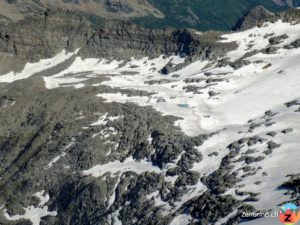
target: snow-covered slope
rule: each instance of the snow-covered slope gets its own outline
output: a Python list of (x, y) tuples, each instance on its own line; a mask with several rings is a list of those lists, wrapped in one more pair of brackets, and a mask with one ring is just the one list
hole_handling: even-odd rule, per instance
[[(223, 58), (234, 64), (237, 60), (246, 60), (248, 62), (236, 69), (229, 65), (221, 66), (214, 61), (197, 61), (167, 75), (163, 75), (159, 72), (167, 63), (171, 62), (173, 66), (184, 63), (184, 59), (177, 57), (166, 58), (162, 56), (156, 59), (143, 58), (138, 60), (132, 58), (126, 62), (122, 61), (110, 61), (103, 59), (82, 59), (78, 56), (71, 66), (57, 74), (51, 76), (43, 77), (47, 88), (53, 88), (73, 86), (79, 88), (88, 85), (106, 85), (116, 88), (148, 91), (150, 96), (127, 96), (123, 94), (115, 93), (100, 94), (99, 96), (111, 101), (127, 102), (131, 101), (143, 106), (147, 105), (152, 106), (164, 114), (182, 117), (177, 124), (189, 135), (196, 135), (200, 133), (215, 131), (230, 125), (241, 125), (273, 107), (284, 103), (298, 97), (298, 89), (300, 80), (298, 75), (299, 67), (297, 63), (300, 53), (297, 48), (288, 49), (283, 48), (300, 38), (300, 24), (290, 24), (279, 21), (275, 23), (267, 23), (261, 28), (254, 28), (243, 32), (224, 35), (222, 42), (237, 42), (240, 46)], [(67, 59), (77, 52), (67, 54), (63, 52), (52, 60), (44, 60), (38, 63), (27, 65), (21, 73), (16, 74), (12, 72), (0, 77), (0, 82), (12, 82), (19, 79), (23, 79), (40, 72), (41, 68), (46, 69), (56, 66), (63, 60)], [(279, 48), (271, 54), (260, 52), (270, 46), (269, 39), (284, 36), (280, 43), (272, 45), (272, 48)], [(110, 78), (105, 81), (97, 83), (88, 82), (91, 78)], [(253, 56), (244, 57), (248, 54)]]
[[(224, 193), (253, 206), (258, 210), (275, 210), (282, 202), (294, 200), (278, 187), (283, 184), (288, 174), (298, 173), (300, 156), (300, 66), (298, 62), (300, 58), (300, 24), (288, 24), (280, 20), (274, 23), (266, 23), (260, 28), (256, 27), (242, 32), (226, 34), (222, 38), (221, 42), (238, 42), (238, 49), (227, 53), (223, 58), (212, 61), (197, 61), (189, 63), (177, 56), (152, 59), (146, 58), (122, 61), (99, 59), (81, 59), (78, 55), (70, 66), (56, 74), (42, 77), (46, 88), (50, 89), (71, 87), (78, 88), (108, 86), (114, 90), (96, 95), (108, 102), (126, 103), (131, 102), (139, 106), (150, 106), (163, 114), (177, 117), (175, 124), (188, 136), (193, 137), (202, 134), (214, 134), (203, 145), (194, 147), (203, 155), (203, 160), (194, 164), (191, 170), (200, 173), (201, 177), (196, 185), (187, 187), (185, 194), (171, 206), (153, 194), (158, 204), (165, 204), (165, 214), (171, 214), (191, 200), (205, 192), (210, 188), (206, 178), (222, 168), (222, 161), (226, 157), (230, 157), (226, 165), (229, 173), (235, 180)], [(81, 173), (86, 176), (102, 177), (110, 171), (112, 176), (126, 172), (140, 173), (150, 172), (166, 174), (166, 170), (155, 166), (149, 161), (136, 161), (132, 158), (128, 158), (124, 162), (116, 161), (101, 165), (97, 165)], [(56, 57), (31, 65), (27, 65), (21, 73), (0, 76), (0, 82), (13, 82), (33, 76), (42, 69), (50, 69), (77, 53), (63, 53)], [(170, 224), (188, 224), (192, 220), (191, 216), (182, 214), (174, 218)], [(218, 223), (224, 224), (237, 213), (237, 209)], [(160, 73), (166, 67), (170, 67), (172, 72), (165, 74)], [(93, 125), (104, 125), (104, 120), (101, 116), (100, 122)], [(250, 224), (262, 224), (258, 219)], [(170, 183), (174, 184), (170, 177)]]

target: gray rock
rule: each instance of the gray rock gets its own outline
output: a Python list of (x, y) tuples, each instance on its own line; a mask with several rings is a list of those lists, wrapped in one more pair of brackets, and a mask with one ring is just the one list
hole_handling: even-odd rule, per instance
[(272, 141), (270, 141), (267, 143), (268, 149), (273, 150), (280, 147), (281, 145), (276, 143)]
[(287, 134), (293, 132), (293, 129), (291, 128), (289, 128), (284, 130), (283, 129), (282, 133)]
[(246, 164), (250, 164), (264, 160), (265, 157), (263, 156), (254, 157), (250, 156), (246, 156), (245, 158), (245, 162)]
[(284, 47), (287, 49), (299, 48), (300, 46), (300, 39), (298, 39), (294, 41), (293, 42), (286, 46)]
[(282, 43), (286, 38), (287, 40), (288, 36), (287, 34), (284, 34), (282, 35), (269, 38), (269, 44), (272, 45), (276, 45)]
[(276, 135), (276, 132), (268, 132), (267, 135), (273, 137), (277, 136)]

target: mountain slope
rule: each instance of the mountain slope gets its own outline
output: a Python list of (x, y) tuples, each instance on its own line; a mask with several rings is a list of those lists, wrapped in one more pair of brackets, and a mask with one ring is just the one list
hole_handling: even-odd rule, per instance
[(27, 0), (23, 1), (17, 0), (12, 1), (4, 0), (0, 0), (0, 17), (2, 14), (3, 17), (11, 20), (16, 21), (25, 17), (26, 16), (34, 14), (43, 14), (46, 9), (49, 9), (55, 11), (59, 10), (68, 11), (70, 14), (74, 12), (79, 12), (85, 15), (91, 16), (95, 16), (108, 19), (125, 19), (150, 15), (154, 16), (158, 18), (162, 18), (163, 16), (161, 13), (145, 0), (99, 0), (101, 1), (95, 0), (82, 1), (78, 0), (73, 1), (55, 0), (41, 0), (37, 1)]
[(267, 10), (263, 7), (261, 6), (257, 6), (245, 14), (242, 18), (238, 20), (236, 24), (233, 28), (233, 30), (240, 30), (255, 27), (253, 26), (258, 26), (260, 25), (271, 18), (275, 16), (274, 13), (271, 12)]
[(277, 11), (281, 9), (272, 0), (268, 1), (262, 0), (249, 1), (245, 0), (217, 0), (213, 1), (207, 0), (196, 0), (180, 1), (182, 0), (171, 1), (149, 0), (150, 3), (157, 8), (165, 15), (165, 19), (156, 19), (153, 17), (149, 17), (142, 19), (135, 19), (137, 23), (152, 27), (158, 27), (162, 28), (163, 26), (188, 27), (194, 28), (200, 30), (230, 30), (239, 18), (240, 18), (249, 10), (256, 6), (261, 5), (272, 11)]
[(84, 16), (108, 19), (128, 20), (132, 20), (136, 23), (152, 28), (162, 28), (165, 26), (170, 26), (178, 28), (194, 28), (200, 30), (229, 30), (233, 27), (237, 20), (254, 7), (261, 5), (274, 12), (285, 9), (287, 6), (292, 7), (298, 5), (293, 1), (288, 1), (288, 5), (285, 1), (259, 0), (250, 1), (244, 0), (189, 0), (185, 1), (181, 0), (168, 0), (164, 1), (156, 0), (102, 0), (98, 1), (94, 0), (88, 0), (84, 1), (44, 0), (37, 1), (27, 0), (23, 1), (17, 0), (14, 1), (0, 0), (0, 19), (7, 22), (7, 20), (17, 21), (29, 15), (42, 14), (48, 9), (55, 11), (59, 10), (67, 11), (71, 14), (74, 12), (79, 12)]
[(284, 6), (286, 5), (290, 7), (298, 7), (300, 3), (299, 0), (273, 0), (275, 4), (279, 5), (280, 6)]
[[(106, 42), (99, 42), (97, 38), (87, 43), (85, 33), (90, 27), (86, 24), (77, 32), (70, 48), (61, 47), (61, 52), (53, 57), (29, 63), (22, 69), (0, 75), (0, 223), (7, 224), (55, 224), (65, 225), (100, 224), (173, 224), (274, 224), (279, 223), (278, 218), (242, 218), (243, 212), (278, 212), (278, 207), (287, 201), (299, 203), (299, 178), (300, 92), (299, 61), (300, 53), (300, 10), (292, 10), (276, 16), (262, 25), (247, 30), (225, 34), (184, 30), (154, 31), (133, 26), (132, 30), (123, 24), (124, 31), (107, 26), (99, 28)], [(52, 32), (50, 27), (60, 21), (61, 31), (53, 34), (64, 36), (65, 28), (81, 20), (58, 14), (48, 18), (48, 27), (44, 32)], [(155, 35), (149, 42), (153, 51), (151, 57), (135, 44), (148, 37), (150, 31)], [(15, 39), (22, 37), (17, 31), (25, 24), (6, 27), (14, 32)], [(26, 23), (33, 30), (45, 25), (43, 20), (37, 20), (34, 27)], [(28, 56), (28, 47), (23, 45), (19, 57)], [(102, 46), (108, 51), (101, 55), (96, 50)], [(31, 39), (40, 33), (31, 32)], [(3, 43), (1, 52), (8, 50)], [(171, 48), (165, 47), (169, 40)], [(10, 56), (17, 58), (17, 54)]]

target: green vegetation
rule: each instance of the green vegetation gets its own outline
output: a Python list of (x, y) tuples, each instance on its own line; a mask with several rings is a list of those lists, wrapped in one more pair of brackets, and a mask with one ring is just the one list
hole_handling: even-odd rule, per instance
[(284, 9), (275, 5), (272, 0), (150, 0), (148, 1), (165, 14), (165, 19), (160, 19), (150, 16), (134, 19), (135, 22), (141, 25), (153, 28), (161, 28), (165, 26), (170, 26), (180, 28), (187, 28), (185, 27), (194, 28), (200, 30), (230, 30), (237, 21), (240, 18), (250, 9), (258, 5), (262, 5), (270, 11), (276, 11)]

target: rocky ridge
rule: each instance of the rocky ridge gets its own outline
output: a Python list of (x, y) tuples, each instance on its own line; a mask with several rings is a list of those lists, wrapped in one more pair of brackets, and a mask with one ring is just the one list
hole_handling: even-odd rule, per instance
[(281, 12), (273, 13), (269, 11), (265, 8), (261, 6), (257, 6), (251, 10), (246, 13), (245, 14), (242, 18), (240, 18), (232, 29), (235, 31), (240, 30), (244, 30), (252, 28), (256, 26), (261, 27), (265, 22), (269, 21), (270, 22), (274, 22), (280, 19), (286, 22), (292, 22), (299, 23), (299, 17), (300, 19), (299, 10), (295, 9), (291, 9)]
[[(156, 30), (144, 28), (128, 22), (112, 21), (99, 21), (97, 27), (79, 15), (67, 13), (60, 13), (48, 12), (47, 15), (42, 15), (35, 17), (31, 17), (14, 24), (0, 26), (0, 60), (9, 67), (16, 65), (15, 61), (17, 60), (20, 67), (23, 62), (35, 62), (40, 59), (52, 57), (60, 52), (64, 48), (68, 51), (74, 51), (80, 48), (80, 55), (84, 57), (89, 57), (123, 59), (128, 59), (134, 55), (137, 58), (145, 56), (156, 57), (160, 55), (167, 55), (178, 54), (183, 57), (187, 56), (194, 58), (211, 59), (223, 54), (230, 49), (234, 48), (235, 44), (224, 44), (216, 42), (219, 36), (217, 32), (210, 32), (199, 35), (191, 30), (179, 30), (168, 28), (161, 30)], [(2, 68), (2, 74), (6, 68)]]

